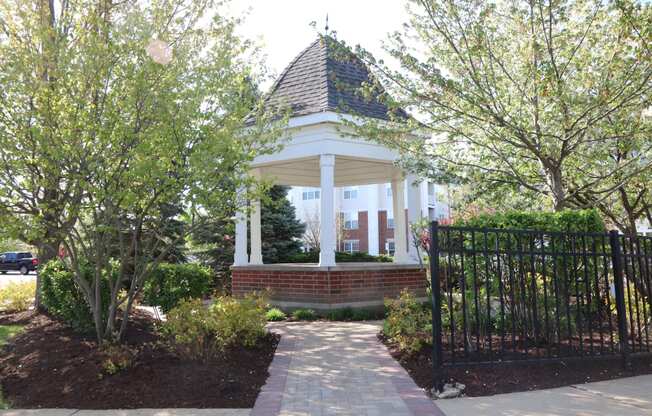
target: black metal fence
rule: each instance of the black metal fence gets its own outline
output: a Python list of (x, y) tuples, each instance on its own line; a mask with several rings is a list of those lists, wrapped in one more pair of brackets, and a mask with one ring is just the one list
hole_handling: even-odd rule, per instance
[(433, 316), (433, 359), (436, 375), (442, 367), (487, 363), (620, 357), (626, 365), (630, 355), (651, 352), (652, 286), (652, 238), (623, 236), (616, 233), (573, 233), (439, 226), (435, 221), (431, 226), (430, 254)]

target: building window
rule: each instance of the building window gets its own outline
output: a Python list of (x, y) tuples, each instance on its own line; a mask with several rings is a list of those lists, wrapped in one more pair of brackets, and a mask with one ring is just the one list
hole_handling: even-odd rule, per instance
[(304, 191), (302, 194), (302, 199), (305, 200), (311, 200), (320, 199), (320, 191), (318, 190), (316, 191)]
[(358, 212), (347, 212), (342, 214), (343, 225), (345, 230), (356, 230), (359, 228), (358, 217)]
[(394, 229), (395, 225), (394, 224), (394, 218), (388, 216), (387, 221), (387, 228), (390, 229)]
[(350, 253), (359, 252), (360, 250), (360, 244), (359, 240), (344, 240), (344, 252)]
[(392, 256), (394, 255), (395, 251), (395, 244), (393, 239), (389, 239), (387, 240), (386, 241), (385, 248), (387, 253)]
[(357, 189), (353, 189), (349, 190), (345, 190), (343, 195), (345, 200), (356, 199), (357, 199), (358, 193)]
[(390, 186), (386, 188), (386, 193), (388, 198), (392, 198), (392, 190), (391, 186)]

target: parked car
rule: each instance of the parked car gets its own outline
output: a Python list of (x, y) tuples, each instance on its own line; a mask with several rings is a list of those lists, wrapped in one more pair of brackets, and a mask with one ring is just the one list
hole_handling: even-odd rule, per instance
[(0, 273), (5, 274), (9, 271), (18, 271), (25, 275), (32, 271), (36, 270), (38, 263), (38, 259), (34, 257), (31, 252), (8, 252), (0, 254)]

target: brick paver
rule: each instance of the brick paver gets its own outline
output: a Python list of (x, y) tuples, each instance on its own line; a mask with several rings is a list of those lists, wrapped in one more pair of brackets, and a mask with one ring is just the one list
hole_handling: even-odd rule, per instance
[(444, 415), (396, 362), (376, 337), (380, 327), (379, 323), (314, 322), (310, 323), (282, 323), (272, 325), (272, 330), (283, 335), (270, 370), (270, 378), (260, 394), (251, 415), (314, 416), (345, 415), (358, 416), (411, 416)]

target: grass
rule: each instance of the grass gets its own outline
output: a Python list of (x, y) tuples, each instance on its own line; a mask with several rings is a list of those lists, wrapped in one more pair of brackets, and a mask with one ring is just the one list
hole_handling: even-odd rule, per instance
[(22, 331), (24, 327), (20, 325), (0, 325), (0, 347), (4, 346), (9, 340), (11, 338), (18, 334)]
[[(21, 332), (24, 327), (20, 325), (0, 325), (0, 348), (7, 344), (8, 340)], [(9, 403), (4, 400), (3, 395), (0, 389), (0, 410), (5, 410), (10, 408)]]
[(0, 410), (6, 410), (10, 409), (10, 407), (9, 403), (4, 400), (3, 395), (1, 389), (0, 392)]

